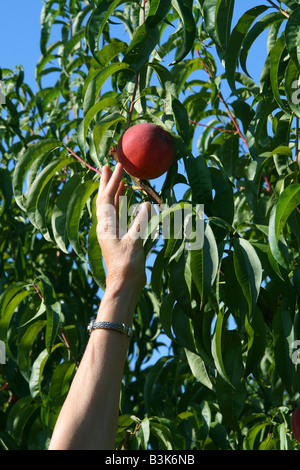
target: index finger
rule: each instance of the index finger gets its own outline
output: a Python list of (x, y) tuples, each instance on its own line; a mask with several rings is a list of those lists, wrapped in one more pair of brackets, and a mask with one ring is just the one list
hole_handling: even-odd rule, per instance
[(123, 174), (123, 166), (118, 162), (113, 173), (108, 167), (104, 167), (100, 181), (98, 196), (99, 200), (100, 199), (106, 203), (114, 204), (114, 200), (120, 184)]

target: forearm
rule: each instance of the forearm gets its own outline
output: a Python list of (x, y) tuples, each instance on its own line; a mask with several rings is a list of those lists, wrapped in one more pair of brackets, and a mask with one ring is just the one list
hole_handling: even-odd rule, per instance
[[(116, 331), (99, 329), (92, 332), (83, 358), (74, 379), (69, 393), (62, 409), (56, 425), (49, 449), (113, 449), (115, 445), (115, 440), (117, 425), (121, 384), (129, 342), (129, 338)], [(104, 321), (125, 323), (131, 325), (132, 318), (137, 299), (137, 291), (131, 286), (124, 286), (120, 288), (108, 288), (101, 302), (96, 321)]]

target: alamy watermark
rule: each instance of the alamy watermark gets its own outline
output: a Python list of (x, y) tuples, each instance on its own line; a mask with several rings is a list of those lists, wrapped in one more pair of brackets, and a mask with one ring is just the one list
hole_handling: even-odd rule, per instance
[(0, 364), (6, 364), (6, 352), (5, 343), (2, 341), (0, 341)]
[(6, 104), (5, 91), (4, 81), (1, 81), (0, 79), (0, 105), (4, 105)]
[(300, 364), (300, 340), (295, 340), (292, 345), (293, 349), (297, 349), (293, 352), (292, 357), (292, 361), (294, 365)]
[[(114, 205), (108, 204), (102, 204), (101, 209), (102, 215), (98, 234), (100, 238), (110, 238), (114, 239), (123, 236), (127, 233), (134, 239), (140, 238), (144, 240), (151, 239), (157, 239), (161, 237), (165, 240), (172, 239), (184, 241), (187, 249), (192, 250), (198, 250), (203, 247), (204, 235), (204, 205), (185, 202), (176, 203), (170, 206), (167, 204), (160, 205), (156, 204), (151, 205), (150, 217), (141, 217), (139, 221), (138, 229), (130, 230), (135, 221), (139, 209), (139, 205), (135, 204), (128, 207), (127, 195), (119, 197), (119, 213), (117, 218)], [(127, 220), (131, 220), (129, 226)]]

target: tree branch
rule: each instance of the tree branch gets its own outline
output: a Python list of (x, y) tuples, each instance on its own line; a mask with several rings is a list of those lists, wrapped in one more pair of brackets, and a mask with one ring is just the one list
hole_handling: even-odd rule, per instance
[(281, 9), (281, 7), (277, 5), (271, 0), (267, 0), (272, 6), (278, 10), (287, 18), (291, 17), (290, 16), (285, 10)]

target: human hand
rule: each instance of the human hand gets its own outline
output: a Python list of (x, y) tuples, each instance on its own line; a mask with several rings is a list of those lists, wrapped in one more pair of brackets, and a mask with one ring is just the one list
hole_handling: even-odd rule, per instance
[(113, 286), (119, 288), (129, 284), (139, 292), (144, 286), (146, 281), (145, 266), (145, 258), (142, 238), (137, 236), (141, 226), (147, 222), (150, 214), (151, 204), (147, 202), (140, 205), (133, 222), (128, 230), (125, 230), (120, 227), (118, 215), (119, 205), (119, 198), (124, 192), (124, 183), (122, 182), (123, 168), (118, 162), (113, 173), (107, 166), (103, 167), (96, 204), (97, 210), (97, 235), (107, 270), (107, 274), (106, 283), (107, 287)]

